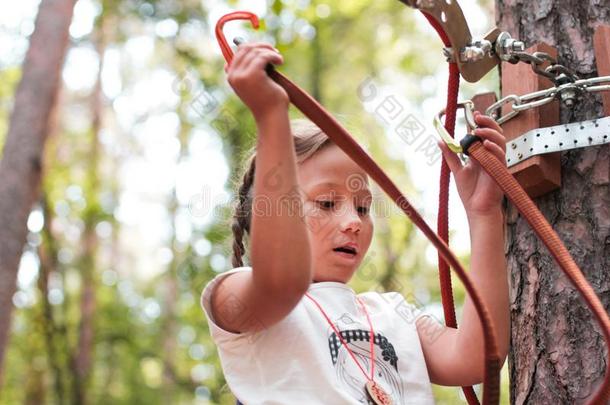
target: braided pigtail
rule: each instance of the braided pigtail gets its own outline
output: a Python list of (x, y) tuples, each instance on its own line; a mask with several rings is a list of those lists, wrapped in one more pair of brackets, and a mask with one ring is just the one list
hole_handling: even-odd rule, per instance
[(245, 253), (245, 249), (243, 241), (244, 237), (244, 233), (250, 233), (252, 202), (252, 191), (255, 172), (255, 156), (253, 155), (250, 159), (249, 165), (243, 176), (242, 183), (238, 189), (238, 200), (233, 217), (232, 226), (233, 240), (232, 247), (233, 251), (232, 262), (233, 267), (242, 267), (244, 264), (242, 258)]
[[(244, 266), (243, 257), (246, 252), (244, 244), (245, 232), (250, 236), (250, 230), (252, 215), (253, 195), (254, 193), (253, 186), (255, 174), (255, 160), (256, 156), (255, 149), (252, 149), (251, 154), (240, 184), (237, 188), (237, 199), (232, 219), (231, 227), (233, 235), (232, 250), (232, 263), (233, 267), (240, 267)], [(297, 159), (297, 163), (301, 163), (331, 142), (329, 138), (314, 124), (307, 120), (301, 119), (291, 121), (291, 129), (293, 136), (296, 155)]]

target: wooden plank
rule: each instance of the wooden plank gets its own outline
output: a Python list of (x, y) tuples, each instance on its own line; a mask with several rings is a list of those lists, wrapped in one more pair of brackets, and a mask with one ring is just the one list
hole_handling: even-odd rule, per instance
[[(510, 168), (509, 170), (532, 198), (543, 195), (561, 186), (560, 152), (556, 153), (534, 156)], [(512, 94), (522, 95), (547, 88), (552, 87), (553, 83), (548, 79), (535, 73), (529, 64), (521, 63), (514, 65), (503, 61), (501, 71), (502, 93), (503, 97)], [(516, 138), (529, 130), (551, 126), (559, 123), (559, 104), (556, 100), (542, 107), (524, 111), (512, 119), (503, 124), (504, 133), (508, 141)], [(527, 49), (527, 53), (545, 52), (556, 58), (558, 53), (555, 48), (543, 43), (540, 43)], [(509, 106), (503, 107), (503, 113), (509, 112)]]
[[(598, 76), (610, 76), (610, 25), (601, 25), (596, 28), (594, 35), (594, 46)], [(601, 92), (604, 106), (604, 116), (610, 116), (610, 92), (607, 91)]]

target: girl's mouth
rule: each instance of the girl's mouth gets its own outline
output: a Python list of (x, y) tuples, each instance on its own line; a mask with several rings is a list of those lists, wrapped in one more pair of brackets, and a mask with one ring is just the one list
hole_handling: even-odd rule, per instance
[(355, 250), (349, 248), (345, 248), (342, 247), (333, 249), (336, 255), (337, 255), (346, 260), (352, 261), (356, 261), (357, 254)]

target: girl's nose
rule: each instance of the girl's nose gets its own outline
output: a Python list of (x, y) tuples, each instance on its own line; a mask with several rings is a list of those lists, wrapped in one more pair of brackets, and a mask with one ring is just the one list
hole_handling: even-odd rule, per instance
[(355, 233), (360, 231), (362, 223), (361, 219), (358, 214), (357, 210), (352, 209), (347, 212), (343, 218), (342, 231), (346, 232), (350, 230)]

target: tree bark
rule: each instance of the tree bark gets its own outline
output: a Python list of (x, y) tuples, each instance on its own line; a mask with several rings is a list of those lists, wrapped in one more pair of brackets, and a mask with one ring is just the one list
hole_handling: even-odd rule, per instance
[[(594, 393), (604, 377), (606, 348), (598, 327), (585, 304), (522, 217), (509, 204), (507, 219), (507, 243), (506, 248), (510, 277), (511, 317), (512, 326), (509, 362), (512, 404), (571, 404), (584, 402)], [(538, 206), (557, 232), (599, 296), (606, 309), (610, 309), (610, 180), (610, 145), (564, 151), (561, 158), (562, 188), (536, 199)], [(573, 69), (582, 78), (597, 76), (593, 46), (593, 34), (596, 27), (610, 22), (610, 0), (549, 0), (529, 2), (517, 0), (496, 0), (497, 26), (531, 46), (541, 41), (558, 48), (559, 63)], [(604, 115), (599, 97), (590, 97), (581, 101), (573, 111), (562, 106), (561, 123), (598, 118)]]
[(49, 130), (49, 122), (60, 86), (61, 71), (68, 43), (69, 27), (72, 17), (75, 0), (43, 0), (40, 5), (35, 27), (23, 65), (22, 78), (16, 92), (15, 102), (0, 166), (0, 254), (0, 344), (0, 384), (2, 379), (2, 363), (9, 335), (12, 309), (12, 298), (16, 288), (16, 275), (27, 233), (26, 222), (32, 206), (39, 192), (42, 170), (41, 163), (44, 146)]

